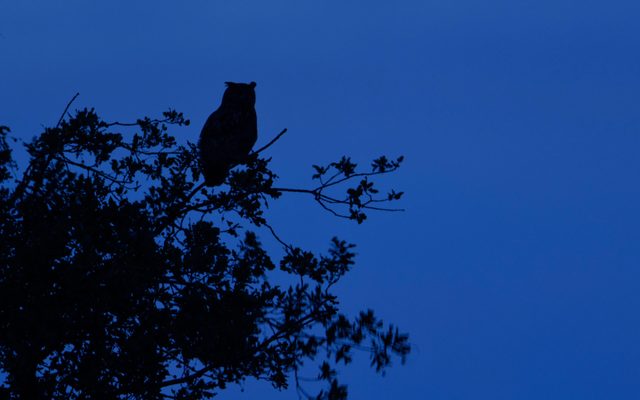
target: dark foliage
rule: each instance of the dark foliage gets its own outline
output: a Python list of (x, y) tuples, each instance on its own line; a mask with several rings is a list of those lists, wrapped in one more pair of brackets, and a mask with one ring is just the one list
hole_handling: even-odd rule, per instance
[[(90, 108), (62, 118), (56, 127), (48, 128), (27, 145), (29, 164), (19, 173), (6, 140), (10, 129), (0, 126), (0, 369), (6, 378), (0, 390), (0, 399), (208, 399), (228, 385), (252, 377), (271, 382), (275, 388), (285, 388), (292, 378), (301, 396), (317, 399), (346, 399), (346, 387), (337, 381), (335, 366), (350, 363), (355, 349), (367, 352), (376, 371), (385, 370), (394, 355), (403, 360), (410, 350), (406, 335), (383, 323), (369, 310), (351, 320), (340, 313), (332, 287), (354, 264), (353, 246), (334, 237), (326, 254), (315, 254), (281, 241), (263, 214), (266, 204), (288, 191), (307, 194), (333, 214), (362, 223), (367, 211), (399, 198), (402, 193), (379, 194), (370, 178), (396, 170), (402, 160), (376, 159), (368, 172), (360, 172), (348, 157), (326, 166), (315, 166), (316, 189), (279, 188), (273, 185), (277, 178), (259, 151), (229, 173), (227, 184), (213, 189), (201, 185), (195, 144), (178, 145), (167, 129), (190, 124), (180, 112), (168, 111), (159, 119), (144, 118), (133, 123), (105, 122)], [(326, 381), (325, 389), (314, 394), (299, 385), (298, 373), (304, 362), (318, 362), (317, 381)], [(274, 261), (254, 231), (269, 232), (281, 243), (284, 256)], [(273, 284), (267, 277), (277, 272), (290, 284)]]

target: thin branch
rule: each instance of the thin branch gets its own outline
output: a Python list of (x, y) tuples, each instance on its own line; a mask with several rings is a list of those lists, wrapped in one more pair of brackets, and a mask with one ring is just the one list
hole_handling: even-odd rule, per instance
[(318, 199), (316, 199), (319, 204), (320, 204), (322, 208), (334, 215), (334, 216), (347, 219), (351, 219), (351, 217), (346, 215), (340, 214), (334, 210), (328, 207), (324, 204), (322, 200)]
[(287, 128), (285, 128), (273, 139), (264, 146), (257, 150), (252, 153), (254, 154), (258, 154), (270, 147), (272, 145), (282, 136), (287, 132)]
[(362, 208), (367, 209), (379, 211), (398, 212), (402, 212), (406, 211), (405, 209), (401, 208), (389, 208), (377, 207), (365, 205), (363, 205)]
[(300, 381), (303, 379), (298, 376), (298, 370), (297, 365), (294, 370), (294, 376), (296, 387), (297, 394), (299, 399), (302, 399), (301, 395), (305, 397), (306, 399), (311, 400), (315, 397), (311, 395), (301, 386)]
[(393, 172), (398, 169), (396, 168), (391, 168), (384, 171), (366, 172), (352, 174), (344, 177), (333, 182), (322, 185), (323, 188), (325, 188), (333, 186), (356, 177), (365, 177), (385, 174)]
[(71, 105), (80, 94), (78, 91), (67, 104), (63, 112), (60, 117), (58, 122), (56, 126), (56, 128), (58, 128), (62, 122), (64, 118), (64, 117), (67, 113), (67, 112)]
[(163, 119), (153, 119), (148, 121), (144, 120), (140, 120), (135, 122), (129, 123), (124, 123), (116, 121), (115, 122), (105, 123), (106, 127), (118, 126), (125, 127), (139, 126), (142, 123), (156, 124), (161, 123), (166, 123), (170, 121), (170, 118), (165, 118)]
[(120, 180), (98, 169), (82, 163), (74, 161), (70, 159), (65, 156), (55, 157), (55, 159), (64, 163), (68, 165), (69, 164), (85, 170), (90, 172), (107, 180), (116, 184), (121, 185), (127, 189), (132, 190), (137, 190), (140, 186), (127, 186), (134, 183), (136, 181), (130, 180)]
[(207, 182), (204, 182), (194, 188), (187, 196), (185, 203), (188, 203), (195, 194), (203, 188), (205, 187), (206, 183)]
[[(22, 195), (26, 189), (27, 185), (27, 178), (30, 174), (33, 160), (32, 160), (26, 169), (23, 174), (22, 179), (18, 184), (12, 195), (11, 199), (11, 203), (14, 203), (18, 197)], [(70, 100), (63, 111), (56, 126), (57, 129), (62, 122), (67, 112), (71, 105), (79, 95), (81, 93), (77, 92)], [(43, 174), (46, 168), (53, 158), (50, 156), (46, 158), (45, 165), (42, 170)], [(34, 190), (38, 190), (41, 184), (41, 178), (36, 185)]]
[(319, 176), (319, 179), (322, 185), (322, 186), (326, 185), (330, 183), (336, 178), (342, 174), (342, 172), (340, 171), (338, 171), (327, 180), (323, 182), (322, 175)]
[(164, 147), (157, 151), (146, 151), (138, 149), (134, 149), (134, 147), (125, 142), (119, 144), (120, 147), (125, 149), (135, 154), (139, 154), (151, 156), (157, 156), (161, 154), (174, 155), (178, 155), (182, 152), (177, 150), (175, 151), (165, 151), (163, 150), (167, 148), (165, 147)]
[(316, 190), (300, 189), (284, 188), (272, 187), (271, 189), (275, 191), (282, 192), (304, 193), (306, 193), (316, 195), (317, 191)]
[(170, 380), (162, 382), (158, 387), (165, 387), (172, 386), (189, 382), (194, 380), (203, 376), (215, 368), (212, 366), (207, 366), (198, 371), (197, 371), (192, 374), (183, 376), (183, 377)]
[(288, 250), (292, 250), (292, 246), (282, 240), (277, 234), (271, 225), (265, 222), (263, 222), (263, 226), (264, 224), (270, 231), (273, 237)]

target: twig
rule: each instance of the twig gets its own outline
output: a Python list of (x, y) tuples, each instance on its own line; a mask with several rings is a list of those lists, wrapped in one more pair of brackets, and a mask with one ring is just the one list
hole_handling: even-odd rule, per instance
[(64, 110), (61, 115), (59, 120), (56, 126), (56, 128), (58, 128), (62, 122), (64, 118), (64, 117), (67, 113), (67, 112), (71, 105), (79, 95), (81, 93), (77, 92), (67, 104)]
[(277, 234), (271, 225), (265, 222), (262, 224), (268, 228), (275, 239), (288, 250), (290, 251), (294, 248), (291, 245), (283, 241)]
[(286, 188), (272, 187), (271, 189), (275, 191), (282, 192), (304, 193), (312, 194), (317, 196), (317, 190), (302, 189)]
[(98, 169), (88, 165), (78, 162), (71, 160), (64, 155), (59, 157), (54, 157), (55, 160), (65, 163), (67, 165), (71, 165), (85, 170), (103, 178), (104, 179), (114, 183), (120, 185), (129, 190), (137, 190), (140, 186), (127, 186), (136, 182), (133, 180), (124, 180), (118, 179)]
[[(27, 184), (26, 177), (30, 174), (32, 166), (33, 161), (31, 161), (23, 174), (22, 180), (18, 184), (12, 195), (11, 199), (11, 203), (14, 203), (18, 197), (22, 195), (26, 189)], [(67, 104), (61, 115), (57, 124), (55, 128), (58, 128), (62, 122), (67, 112), (71, 105), (79, 95), (78, 91), (71, 99)], [(45, 163), (42, 173), (46, 170), (46, 166), (52, 161), (52, 157), (47, 157)], [(33, 189), (37, 191), (42, 183), (40, 178), (40, 180)]]
[(260, 153), (265, 150), (272, 145), (283, 135), (287, 132), (287, 128), (285, 128), (273, 139), (264, 146), (257, 150), (252, 153), (256, 154)]
[(106, 127), (118, 126), (125, 127), (129, 127), (138, 126), (142, 123), (156, 124), (159, 123), (165, 123), (169, 122), (170, 118), (166, 118), (162, 119), (152, 119), (147, 121), (145, 120), (139, 120), (135, 122), (129, 123), (124, 123), (116, 121), (114, 122), (106, 123)]
[(341, 183), (348, 180), (359, 177), (366, 177), (387, 174), (395, 171), (399, 168), (390, 168), (384, 171), (366, 172), (351, 174), (333, 182), (328, 182), (323, 185), (323, 188), (327, 188)]
[(314, 397), (307, 392), (302, 386), (300, 383), (301, 379), (298, 374), (298, 368), (297, 365), (294, 369), (294, 377), (296, 385), (296, 389), (298, 397), (298, 399), (302, 399), (301, 394), (305, 398), (309, 400), (312, 400)]
[(351, 219), (350, 216), (344, 215), (337, 212), (329, 207), (326, 206), (321, 199), (316, 199), (316, 200), (320, 205), (321, 207), (332, 214), (337, 217), (348, 219)]
[(389, 208), (379, 207), (369, 206), (365, 204), (362, 208), (367, 209), (379, 211), (396, 212), (402, 212), (407, 211), (403, 208)]

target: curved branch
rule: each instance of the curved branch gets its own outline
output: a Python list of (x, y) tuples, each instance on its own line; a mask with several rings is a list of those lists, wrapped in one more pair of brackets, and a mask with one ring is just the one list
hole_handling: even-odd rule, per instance
[(58, 123), (56, 124), (56, 128), (58, 128), (62, 122), (67, 112), (71, 105), (76, 99), (80, 94), (78, 91), (67, 104), (59, 119)]
[(287, 128), (285, 128), (273, 139), (265, 145), (252, 153), (254, 154), (258, 154), (265, 150), (275, 143), (282, 136), (287, 132)]

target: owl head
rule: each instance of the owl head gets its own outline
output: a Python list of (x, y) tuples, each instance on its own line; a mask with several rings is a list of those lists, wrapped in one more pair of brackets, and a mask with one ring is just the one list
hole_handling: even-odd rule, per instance
[(250, 107), (255, 107), (255, 90), (256, 82), (244, 83), (224, 82), (227, 87), (224, 93), (222, 101), (222, 105), (228, 105)]

